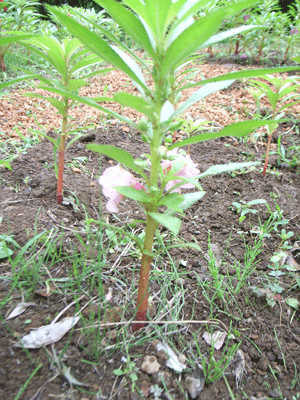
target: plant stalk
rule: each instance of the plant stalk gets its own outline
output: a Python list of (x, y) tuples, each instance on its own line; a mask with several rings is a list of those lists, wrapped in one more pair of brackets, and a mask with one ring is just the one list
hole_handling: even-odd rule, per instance
[(142, 256), (140, 273), (138, 289), (137, 304), (136, 308), (137, 308), (136, 320), (142, 322), (138, 323), (134, 323), (132, 326), (132, 331), (134, 332), (144, 327), (145, 325), (146, 315), (148, 307), (148, 293), (149, 279), (151, 264), (153, 258), (152, 254), (152, 250), (155, 232), (159, 224), (147, 213), (147, 218), (145, 236), (143, 252)]
[(58, 169), (57, 190), (57, 200), (58, 204), (61, 204), (63, 199), (63, 173), (64, 165), (65, 147), (65, 143), (67, 135), (67, 123), (68, 107), (66, 107), (65, 114), (63, 117), (62, 126), (62, 131), (59, 145), (58, 164)]
[(263, 171), (263, 176), (267, 175), (266, 174), (267, 167), (268, 163), (270, 147), (272, 135), (271, 133), (268, 137), (267, 148), (266, 152), (266, 156), (265, 163)]

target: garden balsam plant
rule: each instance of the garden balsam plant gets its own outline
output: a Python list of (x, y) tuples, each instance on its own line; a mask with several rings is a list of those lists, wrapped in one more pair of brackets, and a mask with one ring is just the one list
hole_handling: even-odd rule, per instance
[[(149, 278), (152, 260), (155, 255), (153, 243), (157, 228), (161, 225), (167, 228), (175, 235), (179, 233), (181, 222), (174, 214), (183, 212), (204, 196), (204, 192), (199, 184), (198, 179), (205, 176), (233, 170), (252, 163), (231, 164), (223, 166), (213, 166), (200, 175), (198, 167), (189, 156), (179, 152), (178, 148), (210, 139), (230, 135), (239, 137), (251, 132), (257, 127), (265, 125), (265, 121), (253, 121), (239, 122), (226, 127), (218, 132), (206, 132), (174, 143), (167, 149), (164, 145), (166, 136), (173, 134), (180, 126), (176, 120), (194, 104), (215, 91), (227, 88), (236, 79), (287, 70), (290, 68), (280, 68), (265, 70), (240, 71), (195, 82), (183, 82), (180, 86), (173, 85), (177, 78), (176, 74), (195, 52), (250, 29), (258, 28), (252, 25), (242, 26), (220, 33), (216, 33), (223, 20), (255, 4), (256, 0), (243, 1), (218, 8), (208, 15), (195, 19), (196, 12), (206, 4), (207, 0), (125, 0), (121, 3), (113, 0), (97, 0), (97, 2), (144, 51), (147, 55), (147, 61), (139, 57), (121, 41), (110, 32), (99, 26), (99, 31), (105, 35), (107, 40), (90, 31), (53, 7), (48, 6), (49, 10), (65, 25), (71, 34), (79, 38), (86, 47), (112, 65), (125, 73), (133, 82), (139, 94), (135, 95), (124, 92), (116, 93), (112, 100), (123, 106), (130, 107), (145, 115), (136, 123), (121, 115), (108, 110), (92, 99), (81, 98), (82, 102), (114, 116), (140, 131), (143, 141), (149, 144), (150, 152), (145, 160), (134, 160), (130, 153), (114, 146), (90, 144), (87, 148), (103, 154), (122, 164), (106, 169), (100, 179), (104, 195), (108, 198), (107, 211), (118, 212), (118, 205), (124, 196), (135, 200), (140, 203), (146, 217), (145, 239), (135, 238), (142, 255), (137, 300), (136, 322), (132, 326), (133, 332), (144, 326), (147, 312)], [(201, 86), (196, 92), (179, 105), (178, 101), (183, 90)], [(54, 91), (80, 101), (79, 97), (57, 89)], [(182, 189), (197, 188), (195, 192), (182, 194)], [(199, 248), (195, 243), (189, 245)], [(121, 230), (112, 226), (111, 229)]]
[[(254, 96), (257, 103), (258, 95), (260, 93), (260, 98), (264, 95), (267, 97), (271, 105), (273, 124), (267, 125), (268, 138), (265, 163), (263, 171), (263, 175), (265, 177), (268, 163), (271, 140), (274, 132), (278, 126), (278, 120), (284, 116), (287, 109), (300, 102), (300, 96), (298, 92), (300, 87), (299, 78), (298, 76), (292, 76), (285, 79), (282, 77), (275, 77), (271, 75), (267, 75), (263, 78), (269, 83), (262, 82), (257, 80), (252, 80), (250, 81), (252, 85), (256, 90), (254, 93), (250, 91)], [(287, 103), (286, 102), (292, 100), (294, 101)]]
[[(57, 180), (57, 200), (60, 205), (63, 200), (63, 177), (65, 150), (72, 144), (81, 137), (77, 128), (73, 131), (68, 129), (68, 120), (70, 117), (70, 111), (77, 101), (69, 98), (67, 94), (77, 94), (80, 88), (88, 84), (87, 78), (100, 73), (104, 73), (112, 69), (111, 68), (101, 69), (89, 73), (85, 73), (87, 68), (97, 65), (103, 61), (100, 57), (90, 53), (88, 49), (84, 48), (81, 42), (75, 38), (71, 39), (67, 38), (61, 42), (55, 38), (44, 36), (39, 36), (32, 39), (22, 42), (23, 46), (36, 53), (51, 66), (46, 70), (47, 74), (35, 74), (34, 77), (39, 79), (40, 83), (37, 88), (52, 92), (52, 89), (62, 89), (67, 93), (59, 98), (53, 96), (38, 94), (34, 92), (25, 94), (26, 96), (44, 99), (56, 108), (62, 119), (60, 133), (56, 139), (41, 133), (46, 138), (52, 143), (54, 151), (54, 161)], [(74, 136), (66, 145), (66, 140), (72, 133)], [(56, 163), (56, 154), (58, 150), (58, 166)], [(31, 72), (22, 69), (23, 72)]]

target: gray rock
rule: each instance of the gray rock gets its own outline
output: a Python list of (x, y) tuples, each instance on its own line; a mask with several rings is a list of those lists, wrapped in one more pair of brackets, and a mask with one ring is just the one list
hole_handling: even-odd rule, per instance
[(205, 380), (198, 379), (192, 376), (187, 376), (185, 380), (186, 387), (192, 399), (194, 399), (199, 395), (202, 390), (203, 389)]

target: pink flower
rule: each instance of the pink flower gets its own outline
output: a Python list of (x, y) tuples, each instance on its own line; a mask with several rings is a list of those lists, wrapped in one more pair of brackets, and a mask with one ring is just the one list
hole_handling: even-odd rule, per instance
[(245, 20), (243, 21), (247, 21), (250, 17), (250, 15), (246, 14), (248, 15), (245, 15), (243, 19)]
[[(166, 156), (171, 157), (178, 156), (173, 160), (163, 160), (161, 165), (166, 175), (174, 163), (180, 161), (184, 161), (184, 166), (174, 175), (182, 178), (192, 178), (198, 176), (201, 171), (197, 168), (197, 164), (192, 161), (189, 155), (184, 156), (180, 154), (177, 154), (178, 148), (168, 152)], [(195, 187), (195, 185), (191, 183), (183, 183), (180, 187), (174, 189), (171, 191), (180, 193), (182, 189), (191, 189)], [(183, 181), (180, 179), (176, 179), (169, 181), (166, 185), (165, 189), (168, 191), (174, 186), (178, 184)]]
[(133, 175), (121, 167), (122, 166), (117, 165), (117, 166), (110, 167), (105, 170), (99, 179), (99, 182), (102, 186), (103, 195), (110, 200), (106, 203), (106, 208), (110, 213), (115, 213), (119, 212), (117, 205), (125, 197), (116, 191), (115, 187), (122, 186), (131, 186), (139, 190), (142, 186), (134, 177)]
[(295, 35), (299, 33), (298, 29), (294, 27), (294, 28), (291, 29), (290, 33), (291, 35)]

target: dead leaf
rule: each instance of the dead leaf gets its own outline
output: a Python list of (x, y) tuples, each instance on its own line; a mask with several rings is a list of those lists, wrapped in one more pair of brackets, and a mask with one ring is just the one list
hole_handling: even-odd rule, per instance
[(242, 382), (244, 373), (246, 373), (245, 364), (245, 358), (243, 353), (242, 350), (238, 349), (235, 355), (235, 358), (233, 362), (234, 369), (232, 372), (234, 376), (235, 374), (236, 380), (236, 387), (238, 388)]
[(32, 303), (22, 303), (18, 304), (8, 316), (6, 319), (7, 320), (14, 318), (18, 316), (24, 312), (25, 312), (28, 307), (36, 305), (37, 304), (30, 302)]
[(36, 329), (31, 331), (28, 335), (26, 335), (20, 340), (20, 344), (16, 344), (17, 347), (22, 347), (34, 349), (54, 343), (60, 340), (70, 329), (76, 325), (80, 318), (81, 317), (67, 317), (61, 321), (53, 324), (42, 326)]
[(81, 173), (82, 172), (80, 168), (73, 167), (71, 168), (73, 172), (77, 173)]
[(209, 345), (213, 345), (216, 350), (219, 350), (222, 346), (227, 335), (225, 332), (217, 331), (212, 334), (205, 332), (202, 336)]
[(169, 358), (166, 363), (166, 367), (167, 366), (177, 372), (180, 373), (185, 369), (187, 368), (186, 365), (181, 363), (172, 348), (163, 342), (159, 342), (156, 346), (157, 351), (161, 351), (162, 350), (167, 354)]
[(300, 270), (300, 266), (299, 265), (295, 260), (293, 256), (290, 252), (284, 252), (286, 253), (281, 253), (283, 254), (279, 262), (280, 267), (281, 266), (285, 265), (285, 266), (289, 267), (288, 269), (293, 271)]
[(130, 130), (129, 127), (123, 126), (122, 125), (121, 129), (123, 132), (127, 132), (127, 134)]

